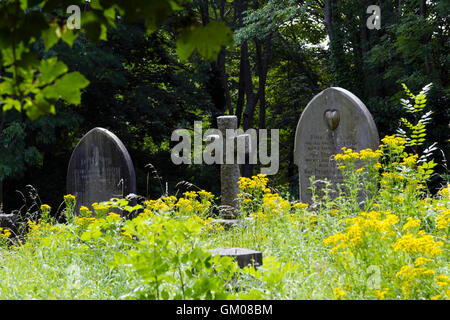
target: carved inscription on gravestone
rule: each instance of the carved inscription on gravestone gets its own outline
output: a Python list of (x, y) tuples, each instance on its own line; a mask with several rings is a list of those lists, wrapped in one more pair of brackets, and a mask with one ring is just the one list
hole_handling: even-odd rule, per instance
[(76, 198), (77, 206), (77, 211), (82, 205), (91, 208), (91, 203), (105, 201), (113, 197), (121, 198), (129, 194), (136, 192), (136, 181), (134, 167), (130, 156), (122, 142), (111, 132), (102, 128), (94, 128), (85, 135), (79, 142), (73, 152), (69, 163), (67, 175), (67, 193), (73, 194)]
[[(357, 151), (368, 148), (375, 150), (379, 144), (379, 136), (371, 114), (361, 100), (347, 90), (335, 86), (324, 90), (311, 100), (301, 115), (296, 131), (294, 151), (294, 161), (299, 169), (299, 192), (301, 201), (311, 203), (310, 177), (314, 176), (316, 181), (326, 179), (332, 183), (331, 197), (336, 196), (336, 184), (342, 182), (342, 176), (337, 167), (334, 157), (344, 146)], [(323, 195), (321, 191), (324, 184), (318, 181), (317, 186), (317, 195)]]

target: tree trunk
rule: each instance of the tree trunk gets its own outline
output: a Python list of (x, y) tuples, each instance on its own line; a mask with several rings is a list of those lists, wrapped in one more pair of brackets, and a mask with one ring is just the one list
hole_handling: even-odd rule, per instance
[(332, 1), (334, 0), (325, 0), (325, 7), (324, 22), (330, 42), (334, 39), (334, 33), (332, 21)]
[(209, 14), (209, 2), (208, 0), (204, 0), (199, 3), (199, 10), (201, 17), (203, 27), (204, 26), (206, 26), (209, 22), (210, 21)]
[[(230, 91), (228, 87), (228, 75), (226, 71), (226, 57), (227, 51), (223, 47), (220, 53), (219, 52), (218, 60), (219, 70), (220, 68), (222, 86), (224, 90), (225, 96), (225, 102), (226, 110), (230, 113), (228, 114), (233, 114), (233, 109), (231, 104), (231, 100)], [(224, 21), (225, 17), (224, 18), (225, 10), (225, 4), (226, 0), (221, 0), (219, 4), (219, 11), (220, 21)]]
[(238, 126), (240, 125), (242, 116), (244, 101), (246, 89), (245, 74), (244, 62), (245, 56), (244, 47), (245, 45), (246, 48), (247, 44), (246, 42), (241, 45), (240, 60), (239, 82), (238, 85), (238, 96), (236, 104), (236, 108), (235, 115), (237, 116)]
[[(219, 116), (225, 114), (226, 104), (226, 78), (224, 74), (225, 70), (225, 53), (223, 47), (215, 62), (210, 63), (210, 77), (207, 82), (206, 86), (215, 107), (215, 109), (212, 113), (212, 118), (215, 119)], [(209, 0), (204, 0), (199, 3), (199, 10), (201, 17), (202, 25), (205, 26), (210, 22), (209, 9)]]
[[(238, 96), (237, 98), (235, 115), (237, 116), (238, 126), (239, 127), (241, 122), (244, 105), (246, 89), (245, 68), (245, 63), (246, 57), (248, 60), (248, 46), (247, 42), (243, 42), (241, 46), (240, 55), (239, 79), (238, 88)], [(242, 27), (243, 23), (242, 14), (248, 5), (247, 0), (234, 0), (235, 12), (234, 18), (237, 29), (238, 28)]]
[(265, 93), (266, 89), (267, 75), (271, 58), (272, 46), (272, 36), (273, 35), (269, 34), (265, 41), (264, 50), (263, 52), (261, 42), (257, 40), (255, 42), (256, 45), (257, 63), (259, 76), (259, 80), (258, 97), (260, 107), (259, 112), (259, 129), (264, 129), (266, 126), (266, 98)]
[[(244, 77), (246, 98), (246, 103), (245, 110), (243, 116), (243, 126), (244, 132), (252, 127), (254, 120), (254, 116), (257, 102), (258, 102), (257, 96), (254, 91), (251, 72), (251, 68), (249, 60), (248, 44), (246, 42), (241, 49), (243, 53), (243, 61)], [(242, 166), (242, 175), (245, 177), (251, 177), (253, 174), (253, 169), (254, 165), (247, 163)]]
[(254, 89), (252, 79), (251, 68), (249, 58), (248, 46), (247, 41), (241, 49), (243, 53), (243, 58), (244, 78), (246, 90), (246, 95), (247, 99), (244, 113), (243, 118), (243, 126), (244, 130), (251, 128), (253, 124), (255, 108), (256, 108), (257, 98), (256, 94), (254, 93)]
[[(424, 24), (426, 23), (427, 13), (426, 0), (421, 0), (420, 3), (420, 14), (423, 19)], [(429, 76), (431, 72), (430, 67), (428, 50), (425, 51), (424, 60), (424, 65), (426, 74)], [(431, 34), (426, 34), (423, 38), (423, 42), (424, 46), (427, 46), (431, 38)]]

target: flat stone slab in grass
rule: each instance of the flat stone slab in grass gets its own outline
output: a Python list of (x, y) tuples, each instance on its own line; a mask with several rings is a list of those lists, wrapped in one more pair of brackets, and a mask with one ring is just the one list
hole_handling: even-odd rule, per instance
[(96, 127), (83, 136), (73, 151), (69, 164), (67, 174), (67, 192), (76, 197), (76, 212), (82, 205), (91, 208), (92, 203), (106, 201), (113, 197), (118, 198), (126, 197), (128, 194), (136, 192), (136, 180), (134, 167), (130, 156), (124, 145), (116, 135), (106, 129)]
[(254, 265), (255, 267), (263, 265), (262, 252), (257, 251), (243, 248), (219, 248), (215, 249), (209, 249), (213, 256), (218, 254), (222, 257), (227, 256), (233, 257), (237, 261), (240, 268), (243, 268), (250, 265), (250, 266)]

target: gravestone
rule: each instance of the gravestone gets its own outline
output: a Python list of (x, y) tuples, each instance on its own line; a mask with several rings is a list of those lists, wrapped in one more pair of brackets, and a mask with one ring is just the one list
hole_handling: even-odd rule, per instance
[[(294, 162), (299, 168), (299, 194), (302, 202), (311, 203), (312, 193), (310, 189), (310, 177), (315, 175), (315, 180), (322, 180), (326, 179), (332, 183), (332, 191), (330, 195), (334, 198), (337, 194), (335, 186), (343, 181), (343, 177), (334, 160), (334, 155), (341, 153), (344, 146), (358, 152), (363, 149), (371, 148), (373, 151), (379, 147), (379, 138), (376, 126), (370, 113), (362, 101), (352, 93), (342, 88), (336, 87), (330, 87), (316, 95), (307, 105), (301, 116), (296, 129), (294, 152)], [(323, 183), (316, 183), (318, 193), (320, 197)]]
[(209, 252), (211, 252), (213, 256), (219, 254), (221, 257), (225, 256), (232, 257), (238, 264), (241, 269), (248, 266), (255, 266), (253, 267), (262, 266), (263, 262), (262, 252), (243, 248), (218, 248), (216, 249), (210, 249)]
[(91, 130), (79, 141), (72, 154), (69, 164), (67, 174), (67, 193), (74, 195), (76, 198), (76, 213), (81, 206), (85, 206), (92, 210), (91, 203), (106, 201), (113, 197), (122, 198), (131, 193), (136, 193), (136, 181), (134, 167), (130, 156), (126, 148), (116, 135), (106, 129), (97, 127)]

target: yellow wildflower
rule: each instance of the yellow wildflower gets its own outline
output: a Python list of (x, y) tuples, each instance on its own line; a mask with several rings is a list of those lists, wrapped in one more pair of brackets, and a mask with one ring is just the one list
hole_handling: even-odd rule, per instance
[(415, 228), (419, 228), (421, 224), (420, 220), (411, 217), (407, 217), (407, 221), (402, 228), (402, 230), (412, 229)]
[(441, 189), (438, 193), (439, 194), (443, 196), (444, 197), (450, 197), (450, 184), (447, 184), (447, 186)]
[(195, 198), (197, 197), (197, 193), (194, 191), (188, 191), (182, 194), (187, 198)]
[(197, 192), (198, 194), (201, 198), (210, 199), (214, 197), (214, 195), (213, 194), (209, 192), (204, 190), (201, 190)]
[(51, 209), (51, 207), (50, 206), (46, 204), (42, 204), (40, 207), (41, 211), (46, 212), (50, 211)]
[(414, 166), (416, 164), (418, 157), (417, 153), (412, 155), (408, 155), (410, 156), (403, 158), (403, 162), (400, 163), (400, 165), (404, 165), (410, 167)]
[(390, 288), (386, 288), (383, 290), (378, 289), (374, 290), (374, 293), (377, 298), (377, 299), (382, 300), (384, 300), (387, 293), (388, 293), (389, 289)]
[(362, 212), (359, 216), (345, 220), (350, 224), (346, 229), (345, 233), (340, 232), (325, 239), (324, 240), (325, 245), (336, 245), (331, 251), (332, 254), (336, 252), (341, 248), (351, 248), (357, 246), (363, 242), (363, 237), (367, 235), (369, 232), (373, 232), (382, 234), (382, 237), (392, 234), (394, 232), (391, 227), (398, 222), (398, 217), (388, 212), (374, 211), (367, 212)]
[(308, 207), (308, 204), (299, 202), (296, 203), (294, 203), (293, 206), (295, 209), (303, 209)]
[(117, 220), (121, 219), (121, 216), (118, 214), (113, 212), (109, 212), (108, 215), (108, 217), (112, 218), (113, 220)]
[(435, 220), (436, 224), (436, 228), (441, 229), (445, 229), (449, 226), (450, 222), (450, 209), (447, 209), (443, 211), (441, 215), (437, 216)]
[(403, 150), (405, 145), (407, 141), (404, 138), (395, 136), (396, 135), (391, 135), (393, 136), (386, 136), (381, 140), (384, 144), (383, 147), (387, 146), (392, 148), (397, 149)]
[(344, 297), (344, 296), (348, 294), (340, 288), (339, 287), (335, 288), (334, 287), (334, 292), (335, 298), (339, 300), (340, 299)]
[(68, 194), (64, 196), (64, 200), (67, 202), (70, 202), (75, 201), (75, 196), (72, 195), (72, 194)]
[(91, 212), (86, 206), (81, 206), (79, 210), (80, 214), (83, 216), (90, 216), (92, 214), (92, 210)]
[(330, 209), (330, 213), (332, 217), (333, 216), (336, 215), (339, 211), (340, 210), (334, 209)]
[(396, 241), (393, 245), (394, 250), (397, 251), (401, 250), (407, 253), (414, 254), (421, 253), (426, 254), (431, 256), (440, 255), (443, 251), (439, 248), (444, 244), (440, 241), (438, 242), (434, 241), (432, 235), (425, 235), (419, 231), (419, 235), (423, 235), (420, 237), (416, 237), (412, 234), (408, 233), (401, 238)]
[(9, 238), (11, 234), (12, 234), (10, 230), (6, 228), (0, 228), (0, 237), (5, 238)]
[(450, 284), (450, 280), (448, 276), (444, 275), (440, 275), (436, 277), (436, 282), (439, 287), (445, 287), (449, 285)]
[(432, 259), (427, 258), (423, 257), (420, 257), (416, 258), (415, 262), (415, 266), (418, 267), (427, 263), (432, 262)]

